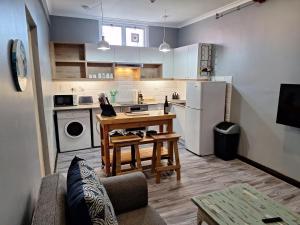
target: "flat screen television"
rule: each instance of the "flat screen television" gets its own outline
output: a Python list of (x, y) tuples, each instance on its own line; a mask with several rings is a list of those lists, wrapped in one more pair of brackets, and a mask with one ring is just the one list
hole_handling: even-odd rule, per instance
[(300, 84), (281, 84), (280, 91), (278, 107), (277, 118), (276, 122), (280, 124), (291, 126), (295, 127), (300, 128)]

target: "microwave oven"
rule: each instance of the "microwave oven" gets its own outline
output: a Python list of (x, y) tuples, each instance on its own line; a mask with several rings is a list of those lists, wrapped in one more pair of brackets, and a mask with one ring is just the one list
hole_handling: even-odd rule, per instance
[(74, 106), (78, 105), (78, 100), (77, 95), (54, 95), (54, 106), (57, 107), (70, 106)]

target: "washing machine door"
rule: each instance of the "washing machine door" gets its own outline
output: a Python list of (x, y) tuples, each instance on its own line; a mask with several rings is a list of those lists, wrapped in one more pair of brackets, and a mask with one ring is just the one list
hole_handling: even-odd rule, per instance
[(71, 120), (73, 121), (69, 121), (65, 126), (65, 133), (67, 137), (74, 139), (80, 138), (84, 133), (86, 129), (86, 127), (81, 121), (75, 120)]

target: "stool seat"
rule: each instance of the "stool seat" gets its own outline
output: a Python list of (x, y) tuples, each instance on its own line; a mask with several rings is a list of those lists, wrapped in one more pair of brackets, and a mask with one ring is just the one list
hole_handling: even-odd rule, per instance
[(127, 146), (132, 144), (133, 143), (140, 142), (138, 141), (142, 140), (142, 138), (136, 135), (131, 135), (127, 136), (121, 136), (111, 137), (111, 143), (114, 145), (120, 145)]
[[(113, 146), (113, 157), (112, 174), (115, 175), (119, 175), (119, 174), (131, 172), (136, 171), (142, 171), (142, 168), (140, 154), (138, 145), (142, 138), (136, 135), (130, 135), (126, 136), (121, 136), (111, 137), (111, 142)], [(128, 147), (126, 146), (131, 146), (132, 150), (131, 155), (132, 153), (132, 159), (135, 157), (136, 159), (132, 160), (132, 165), (135, 169), (128, 170), (122, 170), (121, 167), (121, 147)], [(134, 161), (136, 161), (136, 167)]]
[(151, 135), (151, 136), (154, 140), (155, 141), (164, 141), (178, 139), (182, 136), (175, 134), (177, 133), (168, 133), (166, 134), (161, 134)]
[[(178, 141), (180, 137), (181, 136), (174, 133), (162, 133), (160, 134), (152, 135), (151, 137), (153, 138), (154, 142), (153, 150), (152, 165), (152, 171), (157, 173), (156, 174), (156, 183), (160, 183), (160, 179), (161, 173), (162, 171), (175, 170), (177, 175), (177, 180), (181, 180), (181, 175), (180, 171), (181, 167), (179, 158), (178, 145)], [(167, 142), (169, 146), (168, 149), (169, 161), (168, 166), (166, 166), (161, 164), (161, 153), (162, 147), (164, 142)], [(175, 156), (175, 163), (173, 160), (174, 158), (173, 153)]]

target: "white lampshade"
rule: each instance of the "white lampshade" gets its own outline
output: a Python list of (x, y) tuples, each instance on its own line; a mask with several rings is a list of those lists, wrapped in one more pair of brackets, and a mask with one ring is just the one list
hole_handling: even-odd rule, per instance
[(170, 45), (166, 42), (164, 40), (161, 45), (159, 47), (159, 51), (163, 52), (167, 52), (171, 51)]
[(110, 46), (108, 42), (106, 41), (105, 40), (103, 35), (101, 41), (99, 41), (97, 45), (97, 49), (102, 50), (103, 51), (111, 49), (110, 48)]

